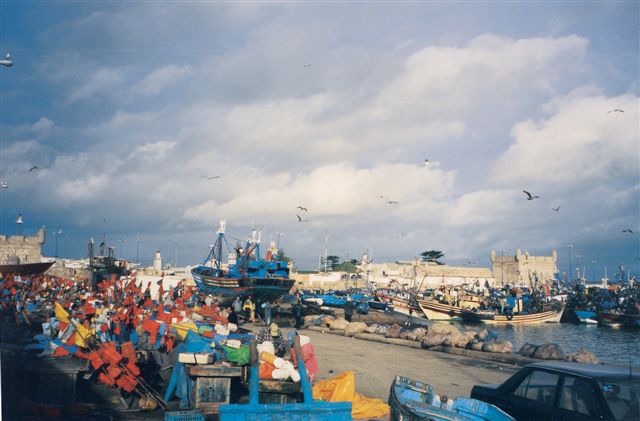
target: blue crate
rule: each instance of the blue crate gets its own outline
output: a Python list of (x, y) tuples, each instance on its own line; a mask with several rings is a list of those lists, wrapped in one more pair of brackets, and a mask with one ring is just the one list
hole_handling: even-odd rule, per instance
[(187, 411), (179, 411), (165, 412), (165, 421), (205, 421), (205, 417), (203, 413), (193, 410)]

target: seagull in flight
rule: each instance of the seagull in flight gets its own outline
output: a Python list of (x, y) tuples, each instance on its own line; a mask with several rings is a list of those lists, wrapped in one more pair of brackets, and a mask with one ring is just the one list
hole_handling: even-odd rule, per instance
[(301, 206), (297, 206), (297, 209), (300, 209), (301, 211), (308, 212), (308, 209), (305, 207)]
[(311, 64), (304, 64), (304, 66), (302, 67), (309, 68), (311, 67)]
[(552, 208), (553, 211), (558, 212), (560, 210), (560, 206), (559, 206), (555, 208)]
[(297, 213), (296, 215), (299, 223), (304, 222), (308, 222), (308, 220), (306, 219), (302, 219)]
[(532, 200), (536, 198), (539, 198), (539, 196), (534, 196), (530, 193), (527, 191), (523, 190), (523, 194), (524, 192), (527, 196), (527, 200)]
[(32, 167), (27, 171), (30, 172), (40, 169), (39, 168), (38, 166), (34, 166)]
[(430, 161), (428, 159), (424, 159), (423, 166), (428, 166), (428, 165)]
[(201, 175), (201, 177), (206, 179), (211, 180), (219, 179), (220, 177), (219, 175), (215, 176), (209, 176)]
[(398, 203), (397, 201), (387, 200), (387, 203), (391, 205), (395, 204), (399, 204)]
[(4, 181), (3, 181), (1, 182), (0, 183), (0, 188), (7, 189), (9, 186), (8, 182)]
[(618, 112), (623, 113), (624, 113), (624, 110), (616, 108), (616, 109), (611, 110), (606, 113)]
[(628, 233), (633, 234), (633, 231), (630, 229), (626, 229), (622, 231), (623, 233), (627, 232)]

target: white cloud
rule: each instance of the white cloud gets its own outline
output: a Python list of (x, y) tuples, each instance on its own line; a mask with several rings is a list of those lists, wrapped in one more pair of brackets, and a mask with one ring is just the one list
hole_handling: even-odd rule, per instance
[(92, 73), (84, 82), (72, 89), (69, 98), (69, 102), (75, 102), (81, 100), (91, 100), (98, 96), (109, 92), (121, 84), (125, 79), (123, 70), (112, 68), (99, 68)]
[(169, 65), (164, 67), (154, 70), (132, 88), (134, 89), (132, 90), (140, 92), (145, 95), (152, 95), (160, 93), (163, 90), (179, 82), (192, 73), (190, 66), (186, 65), (182, 66), (173, 65)]

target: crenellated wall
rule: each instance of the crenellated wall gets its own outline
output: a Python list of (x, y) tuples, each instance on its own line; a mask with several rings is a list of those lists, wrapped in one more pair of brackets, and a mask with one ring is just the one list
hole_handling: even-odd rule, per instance
[(16, 256), (20, 259), (20, 263), (40, 263), (42, 257), (41, 248), (46, 239), (45, 232), (42, 227), (35, 236), (8, 236), (0, 235), (0, 264), (10, 263), (8, 261), (10, 256)]

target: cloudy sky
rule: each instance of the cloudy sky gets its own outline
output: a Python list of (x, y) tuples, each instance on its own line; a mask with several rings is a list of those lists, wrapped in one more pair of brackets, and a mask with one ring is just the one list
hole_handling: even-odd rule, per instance
[[(558, 249), (560, 271), (569, 271), (569, 243), (574, 265), (586, 266), (587, 275), (616, 271), (619, 263), (640, 272), (640, 156), (638, 95), (640, 6), (638, 2), (189, 2), (0, 2), (0, 54), (12, 53), (13, 68), (0, 67), (1, 178), (9, 187), (1, 190), (1, 233), (17, 234), (16, 215), (23, 214), (25, 234), (47, 225), (46, 255), (55, 255), (55, 231), (63, 230), (58, 240), (59, 254), (68, 258), (85, 256), (87, 239), (105, 236), (118, 252), (135, 261), (136, 240), (140, 239), (140, 259), (149, 262), (155, 249), (185, 265), (204, 259), (220, 218), (226, 218), (230, 236), (245, 239), (253, 223), (263, 228), (263, 239), (279, 237), (282, 248), (304, 269), (316, 267), (328, 232), (329, 253), (354, 258), (371, 249), (375, 261), (409, 260), (425, 249), (442, 249), (446, 263), (489, 266), (489, 251), (504, 249), (511, 255), (517, 248), (545, 256)], [(541, 197), (528, 202), (522, 189)]]

